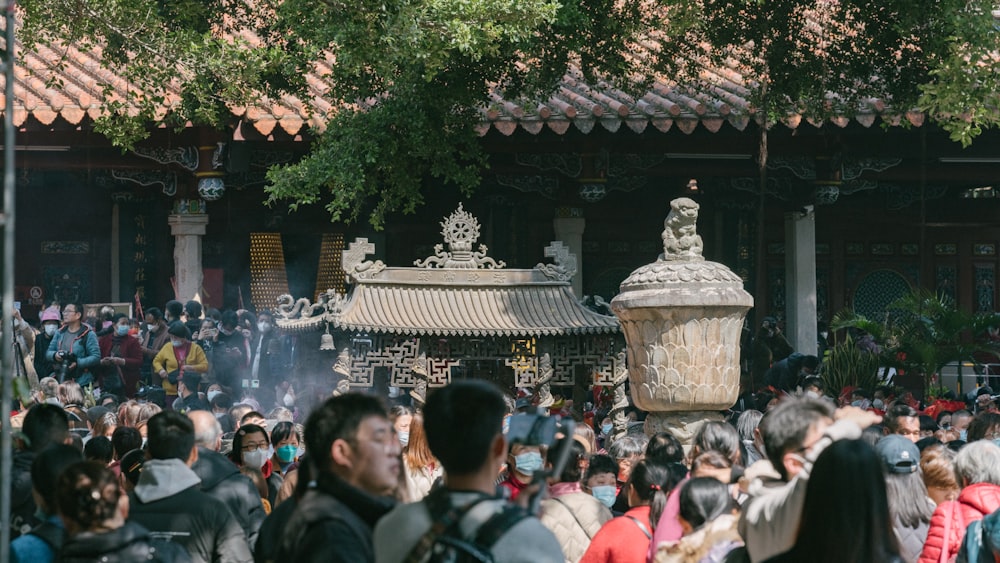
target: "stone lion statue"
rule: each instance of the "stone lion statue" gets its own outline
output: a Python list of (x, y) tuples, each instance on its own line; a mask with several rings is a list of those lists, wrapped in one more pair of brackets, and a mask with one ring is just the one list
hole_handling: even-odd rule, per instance
[(662, 236), (664, 247), (664, 253), (660, 256), (660, 260), (695, 259), (702, 259), (703, 242), (701, 237), (696, 232), (699, 204), (688, 198), (679, 198), (671, 201), (671, 210), (664, 222), (664, 229)]

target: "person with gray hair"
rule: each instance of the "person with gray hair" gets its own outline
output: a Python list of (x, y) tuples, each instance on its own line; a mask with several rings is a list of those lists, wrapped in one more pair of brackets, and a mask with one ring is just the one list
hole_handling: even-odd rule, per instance
[(736, 426), (743, 448), (745, 466), (749, 467), (755, 462), (766, 457), (763, 451), (763, 442), (758, 427), (764, 415), (759, 411), (751, 409), (745, 411), (739, 416)]
[(935, 563), (941, 560), (950, 561), (958, 555), (967, 526), (1000, 508), (1000, 448), (991, 441), (981, 440), (966, 444), (955, 457), (954, 463), (956, 478), (961, 489), (957, 500), (944, 502), (938, 505), (932, 516), (926, 542), (919, 560), (922, 563)]
[(222, 429), (216, 417), (209, 411), (197, 410), (186, 413), (194, 425), (195, 440), (198, 450), (198, 460), (190, 467), (201, 480), (201, 491), (223, 502), (233, 514), (246, 535), (251, 551), (255, 546), (260, 528), (266, 515), (256, 486), (250, 478), (240, 472), (238, 468), (227, 458), (218, 452), (221, 445)]
[(39, 404), (43, 403), (47, 403), (62, 407), (63, 405), (59, 399), (59, 384), (55, 377), (43, 377), (38, 384), (38, 393), (39, 395), (37, 401)]
[(619, 468), (617, 479), (620, 491), (612, 508), (612, 512), (616, 514), (624, 514), (629, 508), (626, 485), (629, 479), (633, 467), (643, 459), (649, 440), (645, 435), (639, 436), (627, 435), (614, 441), (608, 449), (608, 455), (614, 459)]

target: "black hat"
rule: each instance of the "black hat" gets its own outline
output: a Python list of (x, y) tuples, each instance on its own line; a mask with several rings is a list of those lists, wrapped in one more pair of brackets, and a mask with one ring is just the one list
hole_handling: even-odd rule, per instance
[(189, 339), (191, 338), (191, 333), (189, 329), (181, 321), (176, 321), (171, 323), (168, 329), (168, 333), (173, 336)]

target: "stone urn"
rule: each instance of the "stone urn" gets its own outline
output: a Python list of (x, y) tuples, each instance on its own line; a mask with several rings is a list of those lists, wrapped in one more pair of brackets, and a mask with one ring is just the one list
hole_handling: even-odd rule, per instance
[(723, 420), (720, 411), (731, 407), (738, 398), (740, 373), (740, 341), (745, 315), (753, 305), (753, 298), (743, 287), (743, 280), (725, 265), (704, 260), (702, 240), (696, 229), (699, 204), (686, 197), (672, 200), (662, 236), (664, 251), (656, 261), (636, 269), (620, 286), (620, 292), (611, 302), (613, 312), (620, 320), (626, 341), (630, 388), (634, 404), (649, 413), (644, 427), (647, 434), (670, 430), (683, 444), (689, 444), (694, 433), (706, 420)]

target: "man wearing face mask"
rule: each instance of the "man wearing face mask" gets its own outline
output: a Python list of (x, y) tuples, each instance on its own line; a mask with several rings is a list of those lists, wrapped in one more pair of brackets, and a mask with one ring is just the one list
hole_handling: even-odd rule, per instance
[(61, 315), (58, 306), (53, 305), (43, 310), (40, 316), (41, 326), (41, 331), (35, 338), (33, 360), (36, 374), (41, 378), (47, 377), (53, 370), (53, 363), (46, 357), (46, 353), (49, 346), (59, 328), (61, 321)]
[(275, 376), (280, 370), (281, 344), (281, 337), (275, 334), (272, 314), (267, 311), (261, 311), (257, 317), (257, 330), (251, 339), (250, 380), (258, 380), (260, 384), (259, 399), (262, 405), (286, 406), (291, 409), (294, 405), (294, 394), (291, 395), (292, 406), (284, 404), (285, 394), (284, 389), (276, 388), (280, 382)]
[(508, 469), (507, 476), (499, 485), (507, 490), (511, 500), (515, 500), (524, 489), (530, 485), (533, 474), (543, 468), (544, 460), (540, 446), (534, 445), (513, 444), (508, 455)]
[(155, 307), (150, 307), (145, 312), (145, 328), (142, 339), (143, 362), (140, 373), (143, 382), (147, 384), (154, 382), (152, 368), (152, 361), (168, 342), (169, 338), (167, 327), (160, 309)]
[(124, 395), (129, 398), (133, 398), (135, 394), (139, 380), (143, 354), (140, 342), (128, 334), (131, 325), (128, 317), (123, 314), (116, 314), (113, 321), (112, 332), (99, 338), (99, 344), (101, 359), (102, 380), (101, 385), (103, 391), (119, 396)]

